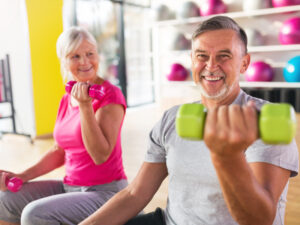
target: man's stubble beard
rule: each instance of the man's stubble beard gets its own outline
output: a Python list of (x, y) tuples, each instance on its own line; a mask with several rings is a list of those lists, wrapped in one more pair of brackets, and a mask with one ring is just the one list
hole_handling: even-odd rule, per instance
[[(203, 86), (202, 85), (200, 81), (195, 83), (199, 87), (201, 96), (205, 97), (206, 99), (213, 100), (221, 100), (223, 99), (230, 94), (233, 90), (235, 86), (239, 81), (237, 78), (230, 86), (228, 85), (224, 82), (224, 84), (221, 89), (217, 93), (211, 94), (207, 93), (207, 92)], [(226, 79), (226, 75), (225, 78), (223, 79)], [(202, 77), (201, 79), (203, 79)]]

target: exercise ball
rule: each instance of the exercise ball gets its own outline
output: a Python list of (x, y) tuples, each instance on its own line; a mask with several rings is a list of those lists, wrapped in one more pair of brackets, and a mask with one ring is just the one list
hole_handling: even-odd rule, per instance
[(180, 5), (179, 6), (179, 7), (176, 14), (177, 16), (177, 18), (183, 18), (196, 17), (200, 16), (200, 10), (198, 6), (195, 2), (191, 1), (187, 1)]
[(154, 8), (152, 10), (152, 16), (155, 21), (161, 21), (165, 20), (174, 19), (174, 16), (172, 12), (169, 8), (169, 7), (163, 4), (161, 4), (154, 6)]
[(270, 8), (271, 6), (271, 4), (269, 0), (244, 0), (243, 3), (243, 10), (246, 11), (255, 10), (259, 9)]
[(275, 7), (282, 7), (287, 6), (296, 5), (300, 4), (300, 0), (272, 0), (272, 6)]
[(170, 81), (182, 81), (186, 80), (189, 75), (189, 73), (187, 69), (182, 65), (178, 63), (175, 63), (171, 65), (170, 73), (168, 74), (167, 75), (167, 79)]
[(265, 40), (264, 39), (263, 35), (256, 29), (252, 28), (246, 28), (245, 30), (246, 36), (247, 34), (248, 44), (250, 46), (255, 46), (264, 45)]
[(300, 42), (300, 17), (295, 17), (285, 21), (282, 25), (280, 29), (279, 36), (279, 42), (284, 45), (293, 44), (299, 44)]
[(205, 2), (201, 5), (200, 10), (200, 15), (203, 16), (208, 16), (214, 14), (226, 13), (227, 11), (227, 7), (223, 2), (222, 0), (205, 0)]
[(288, 82), (300, 82), (300, 55), (295, 57), (294, 57), (290, 59), (287, 63), (287, 64), (283, 70), (284, 79)]
[(251, 82), (260, 81), (272, 81), (274, 77), (274, 72), (271, 66), (268, 64), (262, 61), (257, 61), (250, 64), (246, 72), (245, 73), (246, 80)]
[(177, 32), (179, 33), (174, 34), (173, 37), (173, 38), (171, 46), (171, 50), (187, 50), (191, 49), (191, 40), (187, 39), (183, 33)]

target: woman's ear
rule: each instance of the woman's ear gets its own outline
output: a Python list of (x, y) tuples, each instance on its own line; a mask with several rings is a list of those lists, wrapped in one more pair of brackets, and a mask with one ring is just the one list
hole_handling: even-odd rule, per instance
[(250, 54), (247, 53), (247, 54), (243, 56), (241, 70), (240, 68), (240, 73), (244, 73), (247, 69), (250, 63)]

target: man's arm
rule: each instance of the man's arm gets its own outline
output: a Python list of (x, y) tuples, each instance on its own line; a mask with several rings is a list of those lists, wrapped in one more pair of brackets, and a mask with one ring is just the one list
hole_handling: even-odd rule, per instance
[(265, 225), (272, 224), (275, 217), (278, 200), (287, 182), (291, 172), (282, 168), (266, 163), (253, 163), (249, 164), (246, 160), (244, 152), (257, 138), (257, 117), (255, 109), (249, 105), (242, 107), (235, 105), (223, 106), (211, 110), (207, 116), (204, 139), (210, 150), (212, 161), (217, 173), (218, 177), (227, 206), (232, 216), (239, 224), (244, 225), (252, 224), (259, 225)]
[(135, 178), (130, 185), (118, 193), (99, 209), (94, 213), (78, 225), (121, 225), (125, 223), (130, 219), (139, 213), (150, 201), (160, 186), (162, 182), (167, 176), (167, 169), (165, 163), (150, 163), (144, 162)]
[(275, 217), (278, 200), (290, 176), (290, 171), (281, 168), (267, 163), (254, 163), (248, 164), (244, 156), (242, 156), (235, 158), (220, 159), (213, 156), (212, 159), (218, 175), (219, 180), (228, 209), (235, 220), (242, 225), (250, 224), (261, 225), (265, 225), (272, 224)]

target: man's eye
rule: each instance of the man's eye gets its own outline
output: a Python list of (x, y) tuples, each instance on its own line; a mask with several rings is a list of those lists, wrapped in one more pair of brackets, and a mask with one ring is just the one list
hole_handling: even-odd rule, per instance
[(230, 56), (228, 55), (220, 55), (219, 57), (223, 59), (228, 58), (230, 58)]
[(206, 59), (207, 57), (207, 55), (201, 54), (200, 54), (196, 56), (197, 58), (202, 59)]
[(94, 55), (94, 53), (92, 52), (88, 52), (87, 55), (90, 56)]

